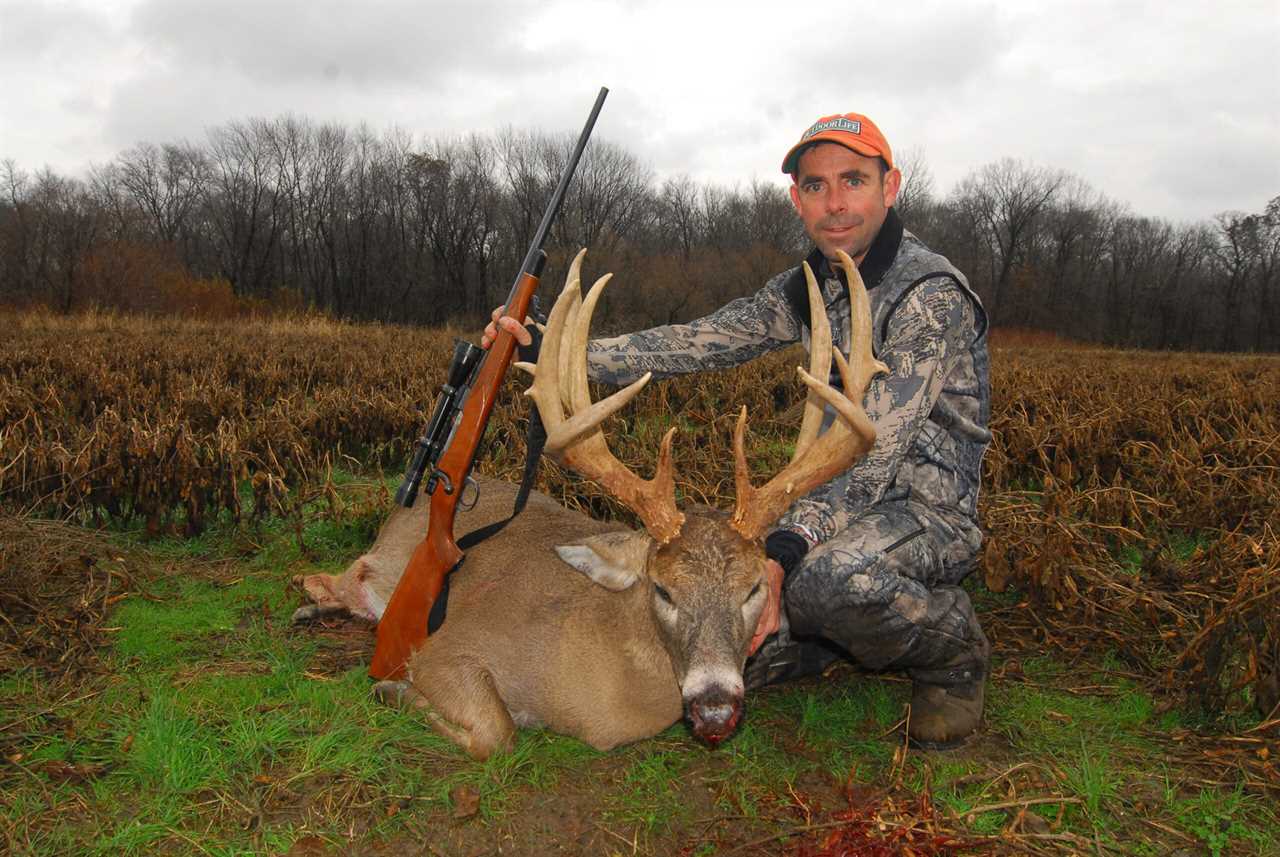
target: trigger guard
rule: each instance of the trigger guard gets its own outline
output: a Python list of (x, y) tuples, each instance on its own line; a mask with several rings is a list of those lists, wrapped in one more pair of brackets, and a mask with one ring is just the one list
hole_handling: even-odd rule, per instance
[[(478, 501), (480, 493), (480, 489), (477, 481), (469, 475), (465, 479), (461, 493), (458, 500), (458, 505), (463, 511), (468, 511), (474, 507)], [(470, 500), (468, 500), (468, 489), (470, 489)]]

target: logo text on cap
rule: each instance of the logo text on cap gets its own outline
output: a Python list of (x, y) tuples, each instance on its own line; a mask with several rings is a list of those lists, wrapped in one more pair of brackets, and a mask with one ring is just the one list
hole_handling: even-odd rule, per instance
[(802, 140), (807, 140), (820, 133), (831, 130), (843, 131), (857, 135), (860, 135), (861, 122), (843, 117), (836, 117), (831, 119), (820, 121), (811, 126), (803, 135)]

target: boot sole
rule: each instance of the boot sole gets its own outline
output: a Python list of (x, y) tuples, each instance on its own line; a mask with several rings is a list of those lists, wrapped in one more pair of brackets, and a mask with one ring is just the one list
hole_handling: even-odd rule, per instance
[(968, 736), (947, 741), (929, 741), (915, 738), (909, 735), (907, 741), (908, 747), (912, 749), (932, 752), (947, 751), (961, 748), (972, 742), (976, 738), (976, 733)]

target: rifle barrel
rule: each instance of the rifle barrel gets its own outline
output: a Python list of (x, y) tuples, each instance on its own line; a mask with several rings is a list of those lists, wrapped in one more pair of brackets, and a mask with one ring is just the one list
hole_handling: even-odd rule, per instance
[(532, 274), (537, 255), (541, 252), (551, 225), (560, 209), (568, 187), (587, 144), (608, 92), (608, 88), (601, 86), (591, 111), (550, 202), (536, 231), (530, 248), (506, 303), (510, 304), (514, 297), (522, 275), (527, 272)]

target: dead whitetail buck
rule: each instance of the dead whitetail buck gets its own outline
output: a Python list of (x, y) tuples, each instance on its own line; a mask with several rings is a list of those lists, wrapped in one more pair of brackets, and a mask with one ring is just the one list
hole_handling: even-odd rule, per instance
[[(604, 749), (658, 734), (688, 712), (694, 733), (714, 745), (732, 733), (744, 709), (742, 672), (750, 641), (766, 599), (764, 533), (795, 499), (844, 470), (870, 448), (876, 435), (859, 402), (874, 373), (886, 370), (872, 356), (868, 299), (857, 269), (846, 255), (840, 259), (850, 282), (853, 342), (852, 366), (831, 345), (831, 333), (814, 277), (807, 267), (813, 334), (810, 371), (797, 370), (810, 391), (794, 458), (762, 488), (752, 487), (744, 451), (746, 408), (740, 413), (734, 435), (737, 505), (732, 515), (707, 507), (676, 508), (670, 432), (663, 438), (655, 478), (645, 481), (610, 454), (601, 422), (629, 402), (649, 380), (649, 375), (595, 404), (588, 397), (586, 350), (591, 313), (610, 276), (601, 277), (583, 300), (578, 279), (584, 250), (571, 265), (565, 287), (551, 312), (541, 351), (530, 390), (549, 434), (545, 451), (634, 510), (645, 527), (639, 533), (568, 511), (543, 495), (535, 495), (524, 512), (500, 533), (472, 548), (452, 581), (448, 621), (408, 659), (408, 681), (377, 684), (379, 698), (420, 708), (433, 727), (480, 759), (510, 747), (516, 726), (544, 726)], [(312, 575), (303, 584), (317, 604), (299, 609), (296, 620), (347, 610), (377, 619), (426, 526), (427, 502), (394, 510), (372, 549), (339, 577)], [(463, 530), (501, 519), (511, 505), (515, 487), (486, 479), (476, 508), (459, 520)], [(849, 398), (827, 383), (834, 354), (845, 390), (859, 391)], [(840, 416), (826, 432), (818, 435), (824, 401)]]

